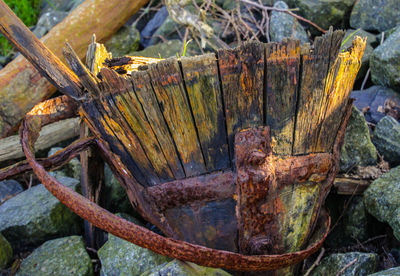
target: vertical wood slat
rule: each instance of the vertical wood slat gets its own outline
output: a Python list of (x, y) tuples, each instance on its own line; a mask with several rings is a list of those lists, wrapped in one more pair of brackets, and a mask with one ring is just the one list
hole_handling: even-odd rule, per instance
[(230, 165), (225, 122), (223, 111), (222, 98), (218, 74), (218, 69), (215, 54), (210, 54), (191, 58), (182, 58), (181, 63), (186, 88), (193, 113), (200, 141), (208, 172), (228, 168)]
[(264, 116), (263, 107), (264, 60), (264, 48), (263, 44), (255, 42), (249, 42), (236, 49), (222, 50), (218, 50), (218, 60), (220, 76), (220, 80), (222, 85), (223, 98), (225, 110), (228, 140), (231, 159), (234, 158), (234, 136), (239, 130), (251, 127), (262, 125)]
[(293, 155), (306, 154), (310, 153), (314, 151), (314, 146), (317, 141), (319, 132), (318, 123), (320, 113), (322, 109), (322, 105), (324, 96), (324, 88), (329, 65), (329, 60), (330, 48), (332, 36), (332, 32), (330, 32), (322, 37), (318, 37), (315, 39), (313, 47), (311, 47), (307, 44), (301, 48), (301, 69), (300, 84), (295, 131), (293, 149)]
[(131, 80), (133, 84), (136, 95), (142, 107), (152, 130), (156, 136), (166, 159), (175, 179), (181, 179), (185, 177), (185, 174), (174, 143), (163, 116), (158, 103), (151, 84), (150, 81), (150, 77), (146, 71), (136, 71), (131, 73)]
[[(344, 112), (347, 105), (349, 96), (355, 80), (356, 76), (361, 64), (361, 58), (365, 48), (366, 40), (356, 36), (356, 41), (353, 41), (353, 49), (347, 52), (339, 53), (338, 57), (328, 73), (328, 78), (329, 84), (327, 87), (331, 90), (326, 91), (327, 101), (324, 119), (321, 124), (321, 129), (319, 135), (318, 143), (316, 147), (316, 151), (323, 151), (327, 152), (331, 151), (334, 144), (339, 127), (341, 123)], [(340, 47), (339, 42), (337, 47)]]
[(148, 71), (150, 75), (152, 85), (163, 114), (178, 150), (186, 176), (187, 177), (199, 175), (206, 172), (205, 164), (200, 144), (199, 143), (193, 118), (183, 82), (180, 68), (177, 59), (169, 59), (150, 66)]
[(291, 155), (292, 151), (295, 116), (297, 94), (298, 90), (299, 78), (300, 52), (300, 41), (290, 40), (283, 40), (280, 44), (274, 43), (266, 44), (266, 85), (266, 111), (266, 123), (270, 128), (273, 152), (279, 155)]
[(147, 182), (141, 184), (146, 186), (157, 184), (161, 182), (146, 154), (137, 136), (130, 129), (128, 124), (115, 103), (112, 94), (115, 93), (119, 93), (128, 89), (123, 85), (127, 85), (123, 81), (118, 79), (115, 75), (108, 74), (109, 69), (103, 68), (100, 73), (103, 80), (101, 84), (102, 94), (98, 99), (102, 108), (104, 109), (103, 117), (118, 138), (122, 143), (127, 152), (132, 156), (137, 166), (144, 176)]
[(140, 103), (135, 95), (133, 85), (130, 79), (126, 79), (117, 75), (113, 70), (104, 67), (101, 71), (102, 75), (110, 84), (119, 89), (110, 94), (112, 97), (115, 104), (122, 116), (141, 144), (146, 155), (153, 167), (155, 172), (159, 178), (160, 182), (164, 182), (173, 180), (174, 176), (170, 169), (167, 161), (155, 135), (143, 111)]

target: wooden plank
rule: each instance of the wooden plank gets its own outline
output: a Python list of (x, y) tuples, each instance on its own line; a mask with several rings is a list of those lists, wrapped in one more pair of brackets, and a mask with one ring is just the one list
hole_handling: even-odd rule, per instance
[(340, 195), (362, 195), (364, 191), (368, 188), (372, 180), (358, 179), (343, 177), (339, 176), (335, 178), (333, 185), (334, 187), (333, 191)]
[(193, 119), (183, 82), (180, 68), (176, 59), (169, 59), (149, 66), (149, 72), (154, 90), (162, 112), (175, 143), (187, 177), (198, 175), (206, 172), (205, 163), (197, 135)]
[(158, 103), (151, 84), (150, 77), (147, 72), (141, 71), (131, 72), (131, 80), (134, 86), (135, 93), (142, 107), (152, 130), (155, 134), (166, 159), (173, 174), (175, 179), (181, 179), (185, 177), (185, 174), (174, 143)]
[(319, 134), (318, 121), (322, 107), (324, 96), (324, 88), (329, 65), (329, 52), (332, 36), (332, 31), (322, 37), (317, 37), (314, 42), (314, 45), (311, 47), (307, 44), (301, 48), (301, 67), (300, 86), (299, 90), (297, 111), (293, 150), (293, 155), (306, 154), (313, 152)]
[(181, 62), (185, 85), (187, 91), (198, 133), (201, 146), (205, 160), (206, 166), (208, 172), (224, 169), (230, 167), (230, 161), (227, 140), (225, 120), (223, 111), (222, 98), (215, 54), (209, 54), (201, 56), (189, 58), (182, 58)]
[(299, 79), (300, 49), (300, 42), (293, 40), (284, 40), (281, 44), (273, 43), (266, 44), (266, 61), (267, 65), (266, 74), (266, 111), (266, 123), (270, 128), (272, 142), (273, 152), (279, 155), (291, 155), (292, 151), (295, 116), (296, 104)]
[(114, 132), (112, 128), (108, 123), (103, 117), (103, 114), (98, 110), (102, 110), (101, 106), (102, 105), (93, 100), (91, 101), (87, 101), (82, 103), (82, 108), (85, 112), (81, 112), (83, 117), (90, 127), (92, 131), (108, 143), (112, 152), (121, 158), (124, 165), (140, 184), (146, 186), (147, 181), (141, 170), (139, 168), (130, 155), (128, 149), (127, 151), (122, 142)]
[(263, 123), (263, 94), (264, 72), (264, 49), (262, 43), (249, 42), (236, 49), (230, 50), (218, 50), (218, 60), (220, 76), (220, 80), (222, 84), (223, 99), (224, 103), (229, 146), (231, 158), (234, 158), (234, 136), (236, 132), (242, 129), (262, 125)]
[(170, 169), (167, 161), (155, 135), (143, 111), (140, 103), (135, 95), (133, 85), (131, 81), (118, 76), (115, 72), (107, 68), (102, 68), (101, 73), (107, 80), (112, 85), (119, 87), (120, 91), (110, 94), (116, 106), (128, 125), (140, 142), (146, 155), (153, 167), (154, 171), (162, 182), (170, 181), (174, 179), (173, 174)]
[(102, 95), (98, 99), (101, 106), (98, 106), (100, 112), (102, 112), (103, 118), (107, 123), (132, 157), (140, 170), (147, 180), (144, 185), (154, 185), (161, 182), (153, 166), (147, 156), (145, 151), (136, 134), (131, 129), (125, 118), (114, 101), (113, 96), (114, 93), (120, 93), (130, 88), (126, 87), (129, 83), (120, 78), (116, 75), (110, 74), (111, 70), (107, 68), (102, 68), (100, 74), (102, 78), (102, 82), (100, 86)]
[(366, 39), (361, 39), (360, 37), (356, 37), (357, 42), (351, 51), (340, 53), (329, 71), (327, 78), (327, 83), (325, 93), (327, 95), (326, 106), (323, 119), (321, 122), (320, 132), (316, 147), (316, 151), (323, 152), (327, 152), (331, 151), (336, 138), (337, 133), (346, 107), (351, 90), (352, 90), (356, 75), (361, 65), (361, 60), (366, 44)]

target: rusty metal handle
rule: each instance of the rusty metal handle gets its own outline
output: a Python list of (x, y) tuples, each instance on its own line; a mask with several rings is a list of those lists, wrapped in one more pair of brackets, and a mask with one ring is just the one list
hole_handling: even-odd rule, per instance
[(245, 255), (221, 250), (217, 250), (194, 244), (161, 236), (145, 228), (123, 219), (115, 215), (95, 204), (79, 194), (61, 184), (53, 177), (48, 174), (44, 168), (36, 160), (32, 152), (34, 144), (38, 136), (40, 129), (40, 123), (35, 122), (35, 117), (27, 117), (21, 126), (21, 141), (24, 152), (29, 163), (35, 173), (46, 188), (57, 198), (70, 209), (84, 219), (101, 229), (130, 242), (158, 253), (169, 257), (191, 262), (204, 266), (222, 268), (231, 270), (246, 271), (257, 271), (274, 270), (295, 264), (303, 260), (318, 250), (327, 236), (330, 224), (330, 219), (329, 215), (325, 216), (321, 224), (323, 232), (322, 238), (314, 243), (308, 248), (304, 250), (280, 255)]

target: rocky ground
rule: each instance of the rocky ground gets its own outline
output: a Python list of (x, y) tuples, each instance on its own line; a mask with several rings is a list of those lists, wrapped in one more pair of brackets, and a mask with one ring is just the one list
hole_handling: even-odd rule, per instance
[[(240, 3), (233, 0), (189, 1), (183, 8), (192, 14), (198, 15), (213, 31), (213, 36), (208, 39), (197, 32), (195, 27), (188, 28), (171, 15), (167, 7), (158, 1), (154, 0), (133, 17), (112, 37), (104, 43), (114, 56), (135, 55), (164, 58), (179, 55), (194, 55), (215, 50), (222, 42), (232, 47), (238, 44), (238, 39), (257, 39), (263, 42), (280, 41), (285, 37), (294, 37), (304, 43), (311, 43), (314, 37), (322, 33), (304, 21), (278, 10), (298, 8), (294, 12), (324, 28), (345, 29), (347, 41), (342, 46), (343, 50), (351, 45), (351, 37), (355, 35), (366, 36), (368, 41), (361, 68), (351, 95), (355, 100), (341, 155), (341, 176), (355, 180), (367, 181), (368, 187), (365, 191), (344, 195), (333, 189), (326, 202), (333, 220), (333, 226), (323, 250), (306, 260), (301, 270), (300, 275), (400, 275), (400, 26), (400, 5), (398, 0), (289, 0), (285, 1), (261, 0), (256, 3), (275, 8), (267, 12), (244, 1)], [(24, 177), (0, 182), (0, 275), (220, 275), (230, 275), (223, 270), (206, 268), (192, 264), (166, 258), (110, 235), (98, 250), (86, 247), (83, 237), (83, 221), (61, 204), (34, 178)], [(40, 38), (83, 1), (45, 0), (39, 14), (36, 26), (32, 26), (33, 32)], [(104, 207), (138, 224), (151, 227), (133, 213), (126, 195), (108, 167), (105, 167), (105, 181), (108, 198)], [(61, 182), (79, 192), (80, 161), (74, 158), (67, 165), (53, 173)], [(5, 66), (13, 57), (12, 52), (0, 57), (1, 66)], [(41, 155), (51, 154), (59, 149), (51, 148)]]

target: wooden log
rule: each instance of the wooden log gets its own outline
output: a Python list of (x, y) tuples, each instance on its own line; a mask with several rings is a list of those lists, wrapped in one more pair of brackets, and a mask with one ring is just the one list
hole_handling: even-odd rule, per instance
[[(44, 150), (56, 144), (69, 139), (79, 136), (79, 126), (80, 118), (70, 118), (44, 126), (40, 133), (40, 137), (36, 143), (36, 151)], [(0, 162), (25, 157), (21, 147), (19, 135), (15, 135), (4, 138), (0, 140)]]
[(249, 42), (239, 48), (231, 50), (221, 50), (217, 51), (221, 85), (222, 88), (229, 146), (231, 159), (234, 159), (234, 136), (237, 131), (246, 128), (262, 125), (264, 120), (263, 103), (264, 63), (264, 49), (262, 44), (253, 42)]
[(266, 102), (265, 107), (266, 119), (266, 123), (270, 128), (274, 154), (291, 155), (292, 151), (296, 107), (299, 79), (300, 51), (300, 42), (293, 40), (284, 40), (281, 44), (271, 43), (266, 45), (266, 97), (265, 95)]
[(181, 63), (185, 84), (199, 137), (200, 142), (205, 160), (207, 171), (210, 172), (223, 169), (230, 167), (229, 153), (227, 140), (226, 129), (222, 100), (222, 96), (218, 74), (218, 69), (215, 54), (208, 55), (190, 58), (182, 58)]
[(150, 65), (149, 72), (154, 90), (163, 115), (176, 145), (185, 173), (186, 177), (195, 176), (206, 172), (205, 164), (200, 144), (198, 139), (197, 132), (183, 82), (182, 75), (178, 62), (173, 59), (168, 59), (155, 64)]
[[(133, 1), (125, 0), (108, 1), (104, 0), (86, 0), (66, 17), (62, 22), (57, 25), (46, 35), (40, 40), (57, 56), (62, 58), (61, 50), (66, 37), (82, 59), (85, 56), (87, 44), (94, 32), (99, 40), (104, 40), (113, 34), (117, 30), (135, 13), (148, 1), (146, 0)], [(0, 71), (0, 137), (6, 136), (17, 128), (16, 126), (27, 112), (36, 104), (51, 96), (56, 90), (24, 57), (20, 56), (10, 63)], [(33, 46), (26, 45), (29, 50)]]

